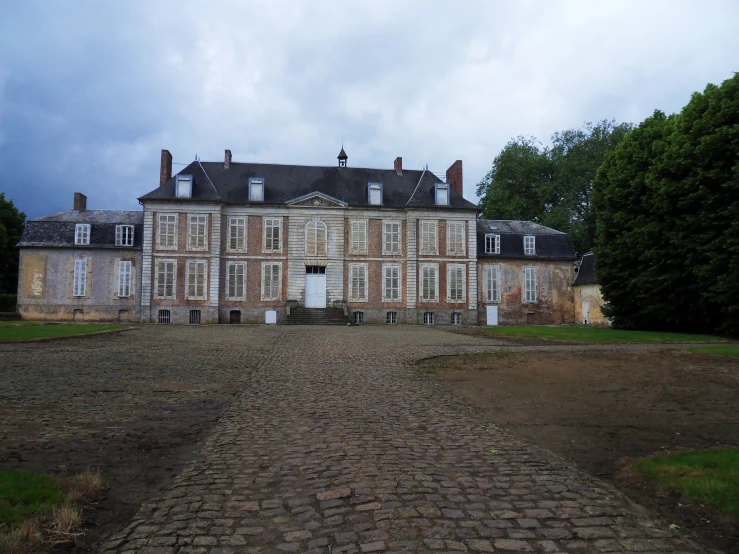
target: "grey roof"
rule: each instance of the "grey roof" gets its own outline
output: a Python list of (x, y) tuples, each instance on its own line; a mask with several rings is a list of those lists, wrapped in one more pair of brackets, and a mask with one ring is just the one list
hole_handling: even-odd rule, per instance
[[(68, 210), (38, 218), (27, 222), (18, 247), (68, 247), (80, 249), (101, 248), (122, 248), (115, 246), (116, 225), (134, 225), (134, 249), (141, 249), (143, 236), (143, 211), (94, 210)], [(90, 224), (90, 245), (74, 245), (76, 223), (85, 223)]]
[[(478, 219), (477, 228), (478, 258), (500, 258), (545, 259), (574, 260), (576, 256), (568, 234), (530, 221), (512, 220), (492, 220)], [(500, 254), (485, 254), (485, 234), (495, 234), (500, 235)], [(536, 235), (535, 246), (535, 255), (524, 255), (523, 238), (527, 235)]]
[[(400, 175), (393, 169), (383, 169), (244, 163), (233, 163), (227, 169), (222, 162), (201, 162), (195, 161), (177, 174), (193, 176), (192, 200), (207, 202), (220, 202), (234, 204), (281, 204), (316, 191), (338, 199), (352, 207), (368, 207), (368, 183), (377, 182), (383, 184), (383, 207), (437, 208), (434, 202), (434, 185), (442, 181), (429, 171), (405, 170)], [(175, 175), (163, 185), (141, 197), (141, 201), (191, 201), (191, 199), (180, 199), (175, 196)], [(263, 178), (265, 182), (264, 202), (250, 202), (248, 195), (248, 178)], [(466, 200), (450, 188), (450, 206), (443, 209), (479, 210), (476, 205)]]
[(596, 261), (594, 253), (590, 252), (584, 254), (579, 265), (579, 270), (573, 284), (574, 285), (597, 284), (595, 272), (595, 261)]

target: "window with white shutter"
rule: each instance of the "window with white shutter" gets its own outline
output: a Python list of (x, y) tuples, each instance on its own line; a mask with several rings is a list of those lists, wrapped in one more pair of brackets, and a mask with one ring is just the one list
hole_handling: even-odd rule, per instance
[(157, 233), (157, 247), (160, 249), (177, 249), (177, 214), (160, 214)]
[(383, 221), (383, 255), (400, 255), (400, 235), (401, 223), (398, 221)]
[(262, 263), (262, 300), (279, 300), (281, 291), (281, 263)]
[(118, 280), (117, 293), (118, 297), (127, 297), (131, 296), (132, 265), (132, 262), (128, 260), (120, 260), (118, 264)]
[(438, 301), (438, 265), (434, 264), (421, 265), (420, 301), (433, 302)]
[(281, 252), (282, 249), (281, 244), (281, 232), (282, 218), (264, 218), (264, 235), (263, 248), (264, 252)]
[(397, 302), (401, 301), (401, 272), (400, 265), (383, 265), (383, 286), (382, 293), (384, 302)]
[(74, 259), (73, 284), (73, 296), (78, 297), (85, 297), (87, 288), (87, 259), (84, 258)]
[(227, 267), (227, 299), (245, 299), (246, 281), (246, 264), (242, 262), (228, 262)]
[(437, 225), (437, 221), (423, 220), (420, 223), (420, 255), (434, 255), (438, 254)]
[(352, 220), (350, 230), (350, 254), (367, 254), (367, 220)]
[(500, 235), (494, 234), (485, 234), (485, 253), (490, 254), (500, 254)]
[(447, 255), (454, 256), (460, 256), (465, 254), (465, 248), (464, 246), (465, 236), (464, 230), (465, 226), (465, 222), (447, 221)]
[(529, 303), (535, 303), (537, 300), (538, 286), (535, 268), (524, 268), (524, 302)]
[(229, 217), (228, 233), (227, 250), (232, 251), (246, 251), (246, 227), (247, 219), (244, 217)]
[(192, 214), (188, 216), (188, 250), (207, 250), (207, 215), (194, 215)]
[(485, 268), (485, 291), (486, 302), (495, 303), (500, 302), (500, 273), (499, 268), (494, 266), (492, 267), (489, 266)]
[(361, 302), (367, 302), (367, 264), (350, 264), (349, 281), (349, 297), (350, 301)]
[(134, 225), (116, 225), (116, 237), (115, 242), (116, 246), (128, 247), (133, 246), (134, 242)]
[(75, 245), (90, 245), (90, 224), (75, 224)]
[(175, 260), (157, 260), (155, 268), (155, 297), (162, 299), (175, 299), (176, 264)]
[(306, 234), (305, 251), (306, 256), (315, 257), (326, 257), (327, 253), (327, 228), (325, 223), (321, 221), (311, 221), (306, 225), (305, 236)]
[(535, 255), (536, 251), (535, 250), (535, 236), (524, 236), (524, 255)]
[(207, 262), (198, 260), (199, 261), (188, 261), (186, 270), (186, 296), (188, 300), (204, 300), (206, 296), (207, 266)]
[(461, 265), (449, 265), (447, 268), (447, 298), (449, 302), (464, 302), (465, 298), (465, 266)]

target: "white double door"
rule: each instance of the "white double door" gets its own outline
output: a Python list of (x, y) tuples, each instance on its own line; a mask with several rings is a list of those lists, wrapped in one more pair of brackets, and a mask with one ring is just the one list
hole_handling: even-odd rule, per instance
[(324, 272), (323, 274), (306, 274), (305, 303), (306, 308), (326, 308), (326, 276)]

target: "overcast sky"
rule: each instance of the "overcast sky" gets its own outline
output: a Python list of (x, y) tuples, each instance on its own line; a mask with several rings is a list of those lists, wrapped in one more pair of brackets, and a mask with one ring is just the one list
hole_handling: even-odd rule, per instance
[(534, 135), (545, 141), (556, 131), (603, 119), (638, 122), (657, 109), (674, 113), (709, 82), (720, 83), (739, 69), (739, 2), (733, 0), (491, 1), (376, 0), (361, 2), (277, 1), (21, 0), (4, 4), (0, 28), (0, 189), (32, 218), (70, 208), (74, 190), (88, 195), (88, 209), (138, 209), (137, 197), (157, 187), (161, 148), (170, 149), (176, 163), (222, 160), (224, 148), (232, 149), (234, 160), (333, 166), (343, 138), (351, 166), (390, 168), (396, 155), (404, 157), (404, 166), (443, 172), (456, 158), (464, 161), (465, 197), (474, 200), (476, 186), (508, 139), (518, 135)]

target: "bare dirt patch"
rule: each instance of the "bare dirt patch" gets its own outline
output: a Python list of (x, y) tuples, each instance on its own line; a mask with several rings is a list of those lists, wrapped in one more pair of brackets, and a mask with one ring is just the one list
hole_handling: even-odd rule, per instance
[(739, 445), (739, 361), (672, 351), (628, 351), (605, 349), (596, 351), (548, 352), (516, 352), (503, 350), (479, 355), (430, 359), (420, 363), (419, 368), (435, 373), (474, 405), (488, 413), (493, 421), (517, 437), (553, 451), (586, 471), (615, 483), (637, 501), (654, 509), (667, 524), (674, 523), (694, 533), (702, 542), (732, 553), (739, 552), (739, 524), (676, 496), (662, 493), (623, 469), (623, 459), (684, 450)]

